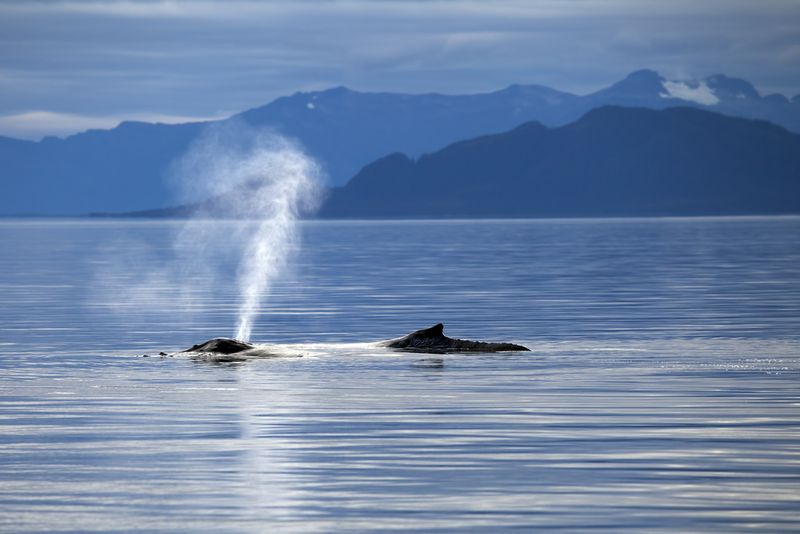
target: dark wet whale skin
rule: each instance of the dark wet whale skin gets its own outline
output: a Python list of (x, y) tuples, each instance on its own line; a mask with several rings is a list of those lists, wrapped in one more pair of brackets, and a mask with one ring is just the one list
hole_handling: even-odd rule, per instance
[(509, 351), (530, 351), (527, 347), (510, 343), (500, 343), (473, 341), (450, 338), (443, 334), (444, 326), (441, 322), (429, 328), (418, 330), (400, 338), (380, 343), (385, 347), (407, 351), (438, 353), (461, 352), (476, 352), (487, 353)]
[(195, 345), (181, 352), (205, 353), (232, 354), (248, 350), (255, 348), (255, 346), (249, 343), (226, 338), (215, 338), (200, 344)]

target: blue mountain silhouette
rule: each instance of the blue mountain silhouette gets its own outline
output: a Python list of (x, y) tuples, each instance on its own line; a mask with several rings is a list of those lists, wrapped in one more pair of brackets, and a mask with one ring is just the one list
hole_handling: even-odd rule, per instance
[[(370, 162), (389, 153), (402, 152), (414, 159), (463, 139), (503, 132), (534, 119), (551, 128), (572, 123), (590, 110), (610, 104), (658, 109), (679, 106), (691, 106), (733, 116), (766, 119), (794, 131), (800, 131), (800, 97), (789, 100), (781, 95), (762, 96), (747, 81), (716, 75), (699, 81), (671, 82), (652, 70), (637, 71), (612, 86), (583, 97), (536, 85), (514, 85), (496, 92), (472, 95), (361, 93), (341, 87), (319, 92), (298, 93), (237, 115), (231, 119), (259, 127), (268, 127), (299, 140), (322, 164), (334, 186), (344, 184)], [(119, 212), (167, 207), (177, 202), (165, 179), (171, 164), (207, 126), (203, 123), (173, 125), (125, 122), (110, 130), (92, 130), (63, 139), (48, 137), (37, 143), (0, 137), (0, 194), (4, 200), (0, 214), (80, 214), (99, 211)]]

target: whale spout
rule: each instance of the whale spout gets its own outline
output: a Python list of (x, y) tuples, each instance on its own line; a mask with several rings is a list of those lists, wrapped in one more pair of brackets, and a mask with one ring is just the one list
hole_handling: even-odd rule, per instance
[(380, 343), (385, 347), (407, 351), (418, 352), (438, 353), (461, 352), (481, 352), (486, 353), (510, 351), (530, 351), (527, 347), (511, 343), (502, 343), (473, 341), (450, 338), (444, 335), (444, 326), (441, 322), (429, 328), (418, 330), (400, 338), (390, 340)]

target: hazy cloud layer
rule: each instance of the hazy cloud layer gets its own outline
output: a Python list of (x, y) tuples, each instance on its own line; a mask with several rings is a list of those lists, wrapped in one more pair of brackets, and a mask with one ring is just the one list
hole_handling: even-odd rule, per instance
[[(763, 92), (800, 93), (800, 3), (795, 0), (682, 0), (660, 1), (632, 0), (469, 1), (463, 0), (301, 0), (260, 2), (160, 1), (10, 1), (0, 2), (0, 118), (0, 134), (32, 136), (71, 131), (67, 117), (73, 117), (76, 130), (118, 118), (158, 116), (206, 118), (246, 109), (296, 91), (343, 85), (362, 90), (459, 93), (492, 90), (514, 83), (537, 83), (580, 93), (596, 90), (641, 67), (653, 68), (673, 78), (700, 77), (719, 72), (750, 79)], [(47, 127), (46, 114), (55, 114), (54, 127)]]
[(116, 127), (121, 121), (138, 121), (156, 123), (176, 124), (225, 118), (225, 115), (207, 117), (168, 115), (153, 113), (130, 112), (119, 116), (82, 115), (44, 111), (33, 111), (12, 115), (0, 116), (0, 132), (13, 132), (14, 136), (23, 139), (37, 139), (44, 135), (64, 136), (79, 131), (83, 131), (91, 129), (108, 129)]

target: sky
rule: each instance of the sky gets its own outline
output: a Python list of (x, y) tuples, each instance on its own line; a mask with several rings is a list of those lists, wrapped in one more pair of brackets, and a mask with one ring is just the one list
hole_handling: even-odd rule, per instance
[(0, 0), (0, 135), (31, 139), (117, 125), (121, 120), (176, 122), (221, 118), (295, 92), (342, 86), (364, 91), (470, 93), (496, 90), (515, 83), (544, 85), (580, 94), (596, 91), (641, 68), (651, 68), (671, 79), (699, 78), (718, 73), (748, 79), (764, 94), (779, 92), (790, 97), (800, 93), (800, 0), (384, 0), (166, 1)]

